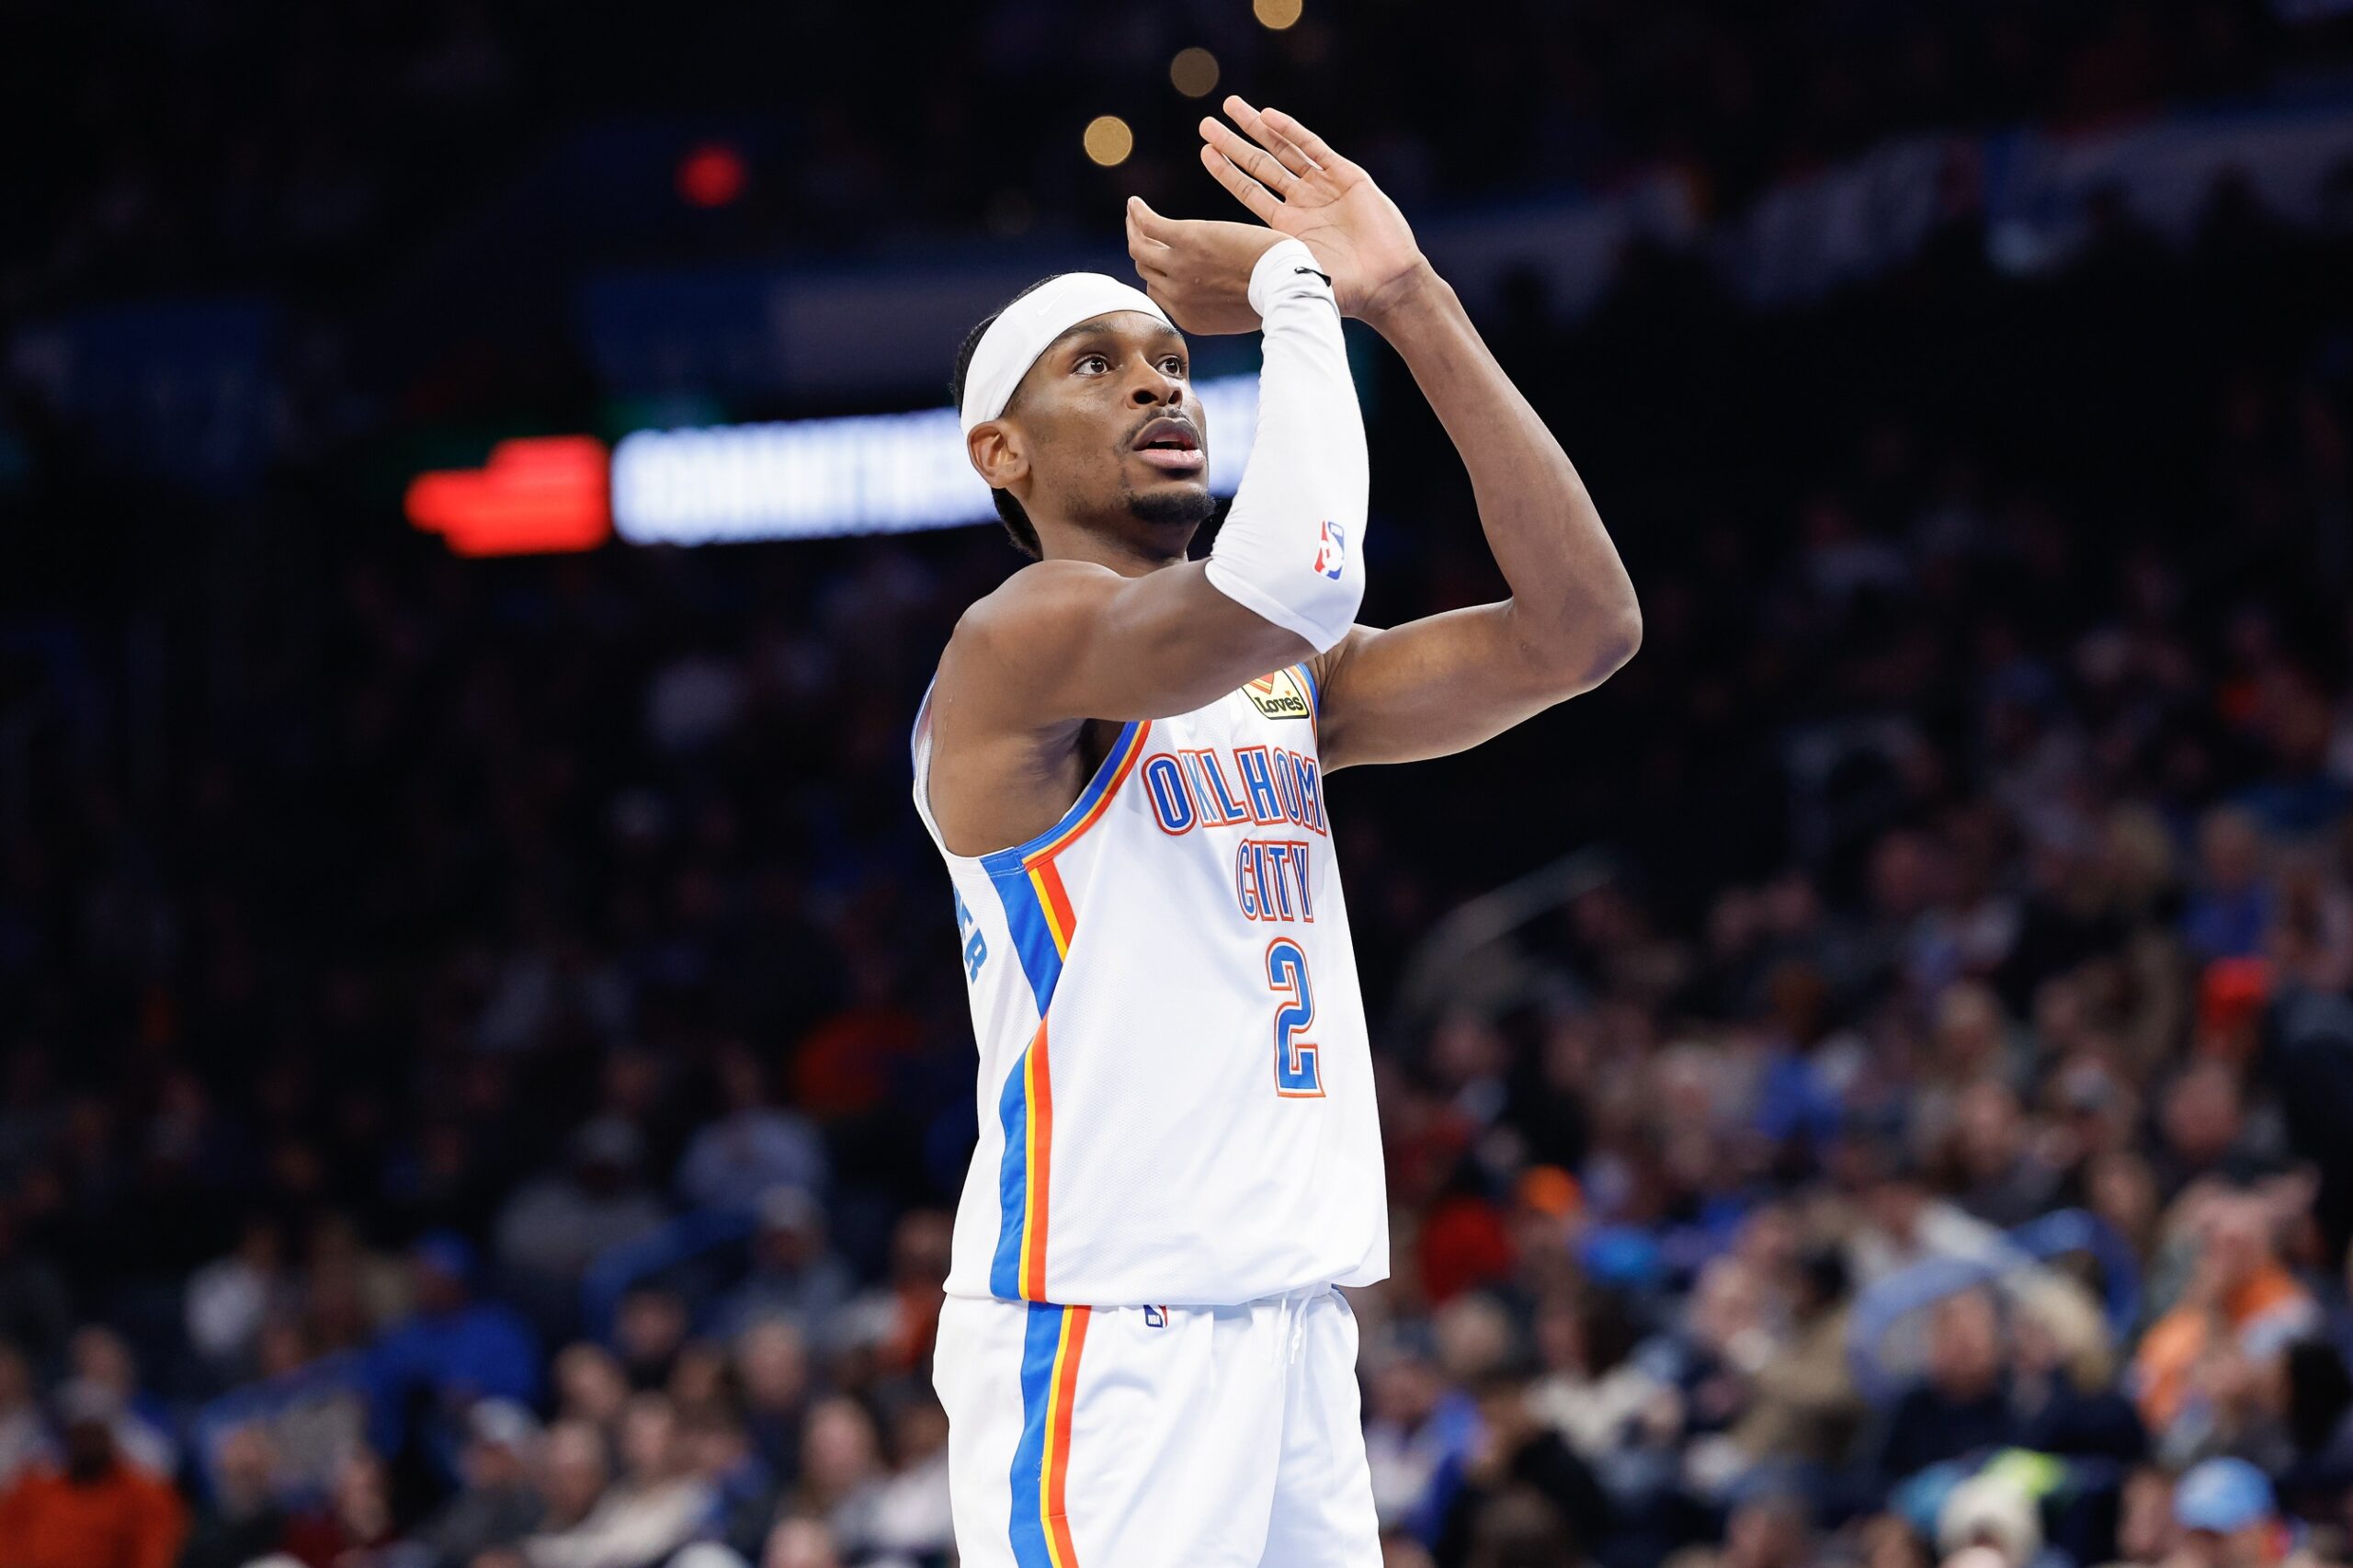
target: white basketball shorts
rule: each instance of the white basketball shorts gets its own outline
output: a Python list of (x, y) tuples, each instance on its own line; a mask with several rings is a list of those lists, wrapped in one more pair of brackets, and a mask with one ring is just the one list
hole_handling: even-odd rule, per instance
[(1353, 1312), (1336, 1290), (1320, 1287), (1232, 1308), (1072, 1307), (949, 1297), (940, 1318), (933, 1381), (950, 1420), (949, 1450), (954, 1525), (962, 1568), (1379, 1568), (1381, 1559), (1356, 1381), (1358, 1334)]

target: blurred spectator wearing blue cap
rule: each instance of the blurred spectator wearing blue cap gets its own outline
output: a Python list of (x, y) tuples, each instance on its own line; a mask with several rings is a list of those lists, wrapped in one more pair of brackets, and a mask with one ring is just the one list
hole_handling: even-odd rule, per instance
[(444, 1472), (454, 1472), (460, 1418), (476, 1400), (498, 1396), (529, 1403), (539, 1395), (539, 1345), (528, 1324), (509, 1307), (472, 1298), (473, 1252), (455, 1233), (434, 1232), (419, 1239), (411, 1251), (415, 1307), (409, 1316), (388, 1330), (370, 1352), (371, 1410), (369, 1436), (381, 1453), (393, 1454), (411, 1433), (412, 1413), (425, 1415), (436, 1460)]
[(2176, 1486), (2173, 1506), (2175, 1519), (2183, 1535), (2178, 1556), (2199, 1568), (2260, 1568), (2283, 1561), (2292, 1541), (2278, 1514), (2272, 1485), (2262, 1471), (2245, 1460), (2223, 1456), (2201, 1461), (2185, 1472)]

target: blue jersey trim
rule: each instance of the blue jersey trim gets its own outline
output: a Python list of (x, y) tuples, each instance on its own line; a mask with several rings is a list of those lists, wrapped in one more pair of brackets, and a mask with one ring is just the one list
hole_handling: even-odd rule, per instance
[(1029, 871), (1017, 862), (1006, 869), (990, 868), (989, 875), (999, 895), (1017, 956), (1033, 992), (1036, 1008), (1041, 1019), (1045, 1017), (1063, 969), (1063, 960), (1036, 886)]
[(1017, 869), (1029, 856), (1053, 843), (1090, 812), (1120, 775), (1120, 766), (1136, 738), (1142, 722), (1129, 721), (1122, 728), (1097, 770), (1074, 803), (1052, 826), (1020, 845), (990, 853), (981, 858), (983, 866), (993, 878), (1008, 869)]
[(1000, 1232), (990, 1271), (991, 1293), (1008, 1301), (1020, 1297), (1020, 1261), (1025, 1230), (1028, 1187), (1028, 1108), (1026, 1083), (1029, 1052), (1026, 1047), (1007, 1074), (1000, 1097), (998, 1110), (1005, 1141), (999, 1176), (1001, 1214)]
[(1320, 720), (1320, 688), (1308, 662), (1302, 662), (1294, 667), (1299, 673), (1307, 689), (1313, 718)]
[(1009, 1472), (1011, 1494), (1009, 1535), (1017, 1568), (1055, 1568), (1045, 1533), (1042, 1493), (1046, 1460), (1045, 1435), (1051, 1402), (1054, 1364), (1061, 1341), (1065, 1308), (1035, 1302), (1028, 1308), (1020, 1377), (1024, 1421)]

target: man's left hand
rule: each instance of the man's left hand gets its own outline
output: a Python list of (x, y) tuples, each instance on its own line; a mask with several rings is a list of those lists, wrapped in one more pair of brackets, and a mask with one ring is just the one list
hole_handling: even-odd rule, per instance
[(1339, 154), (1307, 127), (1278, 109), (1256, 109), (1237, 96), (1229, 96), (1222, 106), (1251, 140), (1211, 117), (1201, 120), (1202, 161), (1211, 173), (1253, 213), (1274, 230), (1304, 242), (1331, 278), (1340, 312), (1380, 326), (1384, 312), (1411, 294), (1415, 283), (1427, 278), (1429, 269), (1401, 211), (1363, 169)]
[(1258, 257), (1284, 236), (1257, 224), (1217, 221), (1168, 219), (1155, 212), (1139, 197), (1129, 198), (1126, 222), (1130, 253), (1145, 290), (1183, 332), (1206, 335), (1244, 333), (1257, 330), (1260, 321), (1246, 294), (1250, 275)]

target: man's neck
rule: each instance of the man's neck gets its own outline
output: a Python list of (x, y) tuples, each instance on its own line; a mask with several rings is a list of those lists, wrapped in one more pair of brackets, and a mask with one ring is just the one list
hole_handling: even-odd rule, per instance
[(1194, 530), (1187, 528), (1180, 538), (1174, 538), (1174, 529), (1159, 528), (1131, 536), (1115, 529), (1085, 528), (1077, 525), (1045, 523), (1038, 528), (1044, 559), (1075, 559), (1102, 565), (1124, 576), (1138, 577), (1183, 562)]

